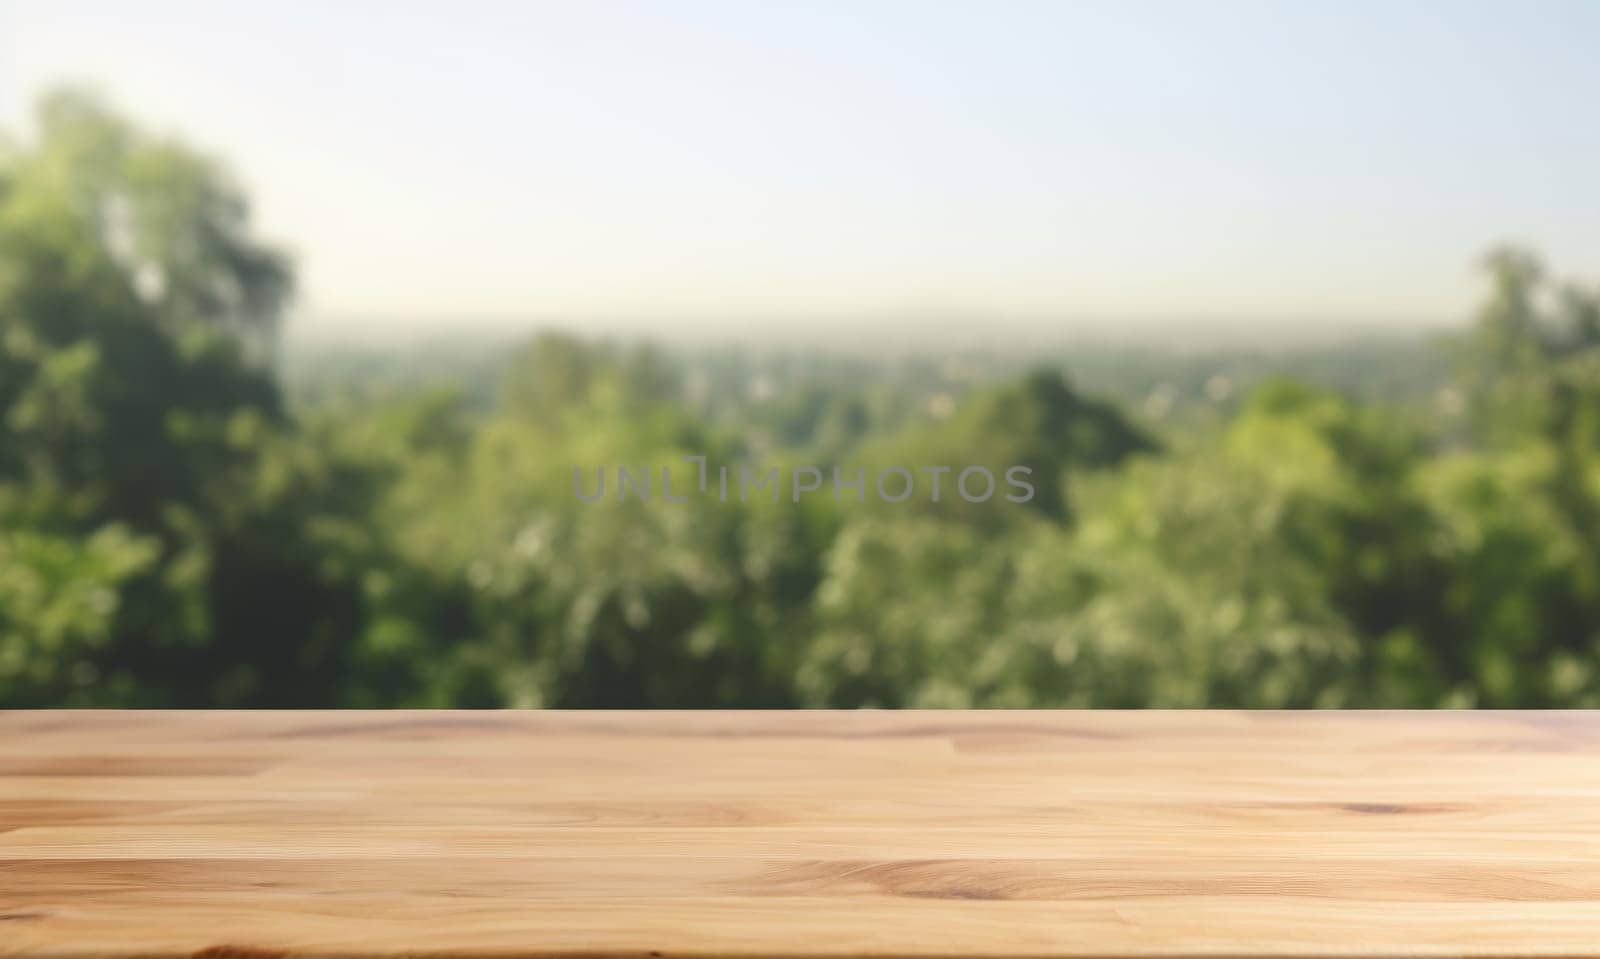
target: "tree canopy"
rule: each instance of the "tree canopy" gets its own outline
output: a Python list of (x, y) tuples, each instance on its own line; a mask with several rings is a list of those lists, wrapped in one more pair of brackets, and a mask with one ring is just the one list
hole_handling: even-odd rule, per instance
[[(254, 231), (247, 198), (222, 161), (147, 132), (84, 92), (61, 91), (42, 102), (34, 129), (0, 152), (0, 705), (437, 706), (1586, 706), (1600, 703), (1600, 290), (1556, 280), (1530, 251), (1502, 248), (1486, 256), (1484, 303), (1464, 335), (1385, 367), (1379, 350), (1317, 382), (1300, 359), (1248, 379), (1246, 358), (1159, 365), (1140, 395), (1103, 395), (1071, 377), (1072, 357), (982, 367), (972, 356), (864, 358), (800, 351), (701, 353), (543, 332), (460, 378), (376, 380), (341, 371), (316, 389), (287, 396), (279, 331), (294, 288), (290, 259)], [(857, 502), (852, 497), (581, 501), (572, 490), (574, 467), (673, 470), (687, 490), (695, 457), (738, 466), (1030, 466), (1033, 500)], [(1448, 379), (1405, 391), (1436, 356), (1456, 364)], [(1125, 356), (1102, 381), (1130, 383)]]

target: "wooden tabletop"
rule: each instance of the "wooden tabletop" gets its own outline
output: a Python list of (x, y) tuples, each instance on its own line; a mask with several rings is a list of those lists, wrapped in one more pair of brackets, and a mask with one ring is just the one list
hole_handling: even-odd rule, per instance
[(268, 958), (274, 956), (673, 957), (1600, 956), (1600, 714), (1573, 713), (517, 712), (220, 713), (0, 712), (0, 956)]

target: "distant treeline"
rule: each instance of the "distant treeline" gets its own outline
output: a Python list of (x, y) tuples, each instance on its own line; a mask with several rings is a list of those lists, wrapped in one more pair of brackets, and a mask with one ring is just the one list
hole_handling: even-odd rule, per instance
[[(284, 354), (278, 322), (294, 286), (290, 261), (252, 235), (247, 200), (218, 161), (144, 132), (90, 97), (64, 91), (41, 104), (38, 135), (0, 153), (0, 706), (1600, 706), (1600, 300), (1594, 289), (1553, 281), (1526, 251), (1491, 253), (1482, 309), (1450, 344), (1414, 339), (1269, 353), (1088, 349), (1014, 357), (959, 354), (873, 360), (800, 351), (665, 350), (547, 332), (490, 350)], [(573, 469), (621, 463), (657, 474), (689, 457), (794, 475), (806, 468), (1026, 464), (1033, 494), (1025, 501), (817, 496), (579, 501)]]

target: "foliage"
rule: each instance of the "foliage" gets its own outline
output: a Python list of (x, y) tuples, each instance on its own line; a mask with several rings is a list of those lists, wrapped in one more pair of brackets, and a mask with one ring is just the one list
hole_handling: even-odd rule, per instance
[[(87, 95), (67, 91), (42, 104), (35, 135), (0, 154), (0, 705), (653, 706), (1536, 706), (1600, 704), (1600, 293), (1554, 280), (1528, 252), (1502, 249), (1487, 258), (1489, 290), (1472, 330), (1446, 350), (1415, 343), (1389, 366), (1378, 348), (1286, 355), (1032, 354), (1030, 363), (982, 354), (880, 359), (808, 352), (672, 351), (544, 333), (511, 350), (418, 352), (387, 380), (383, 362), (317, 365), (291, 404), (280, 395), (276, 330), (293, 285), (288, 259), (252, 234), (246, 200), (220, 162), (139, 129)], [(734, 467), (1030, 466), (1033, 501), (972, 503), (952, 493), (895, 503), (827, 495), (723, 500), (686, 457)], [(651, 476), (652, 498), (618, 497), (616, 468)], [(586, 488), (606, 469), (612, 483), (594, 503), (575, 495), (574, 469)], [(1449, 385), (1435, 373), (1452, 356), (1459, 369)]]
[[(61, 93), (41, 104), (37, 141), (6, 156), (0, 207), (0, 500), (19, 504), (6, 512), (6, 561), (17, 575), (6, 610), (6, 657), (30, 660), (8, 676), (7, 700), (33, 702), (61, 694), (61, 674), (101, 677), (101, 684), (66, 698), (171, 705), (329, 702), (339, 697), (360, 620), (359, 566), (346, 554), (364, 524), (345, 510), (361, 500), (359, 479), (308, 451), (285, 417), (271, 375), (250, 338), (270, 333), (288, 286), (283, 257), (247, 237), (244, 202), (218, 165), (177, 145), (149, 138), (81, 93)], [(45, 648), (61, 648), (59, 663), (43, 662)]]

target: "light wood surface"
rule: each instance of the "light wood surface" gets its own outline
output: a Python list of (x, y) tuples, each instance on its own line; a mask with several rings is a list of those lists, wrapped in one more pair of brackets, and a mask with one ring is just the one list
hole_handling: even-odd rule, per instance
[(0, 956), (269, 958), (273, 956), (762, 957), (1497, 956), (1600, 957), (1600, 713), (747, 713), (310, 713), (0, 712)]

